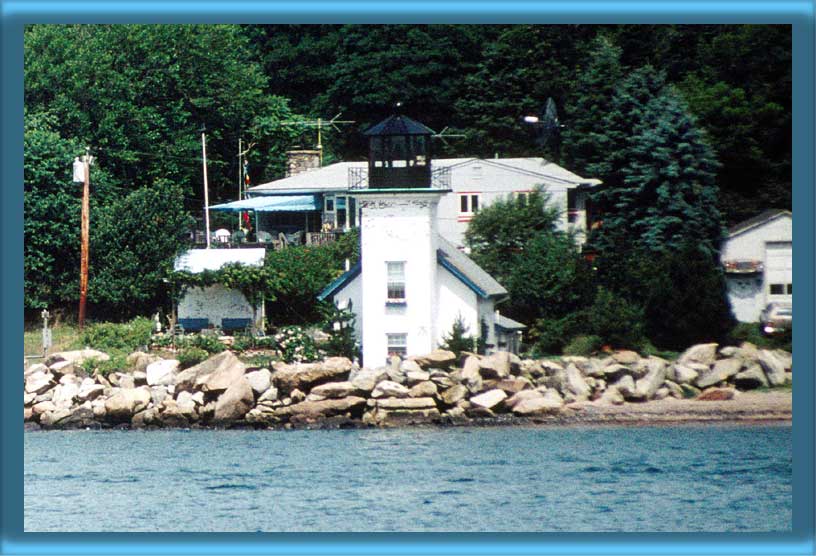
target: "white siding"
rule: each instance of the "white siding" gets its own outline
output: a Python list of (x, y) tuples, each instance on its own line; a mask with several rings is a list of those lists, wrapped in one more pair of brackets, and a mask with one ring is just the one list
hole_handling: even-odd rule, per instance
[(439, 292), (438, 297), (437, 316), (438, 330), (437, 345), (443, 345), (443, 337), (449, 335), (457, 318), (461, 316), (468, 329), (465, 335), (478, 337), (480, 329), (477, 296), (471, 289), (447, 270), (440, 266), (438, 270), (438, 284)]
[(257, 308), (257, 312), (253, 313), (252, 305), (248, 302), (243, 294), (238, 290), (227, 288), (219, 284), (202, 288), (189, 288), (178, 304), (178, 318), (207, 318), (212, 325), (221, 326), (221, 318), (256, 318), (256, 323), (260, 323), (263, 316), (263, 303)]
[(355, 314), (354, 335), (358, 343), (362, 343), (363, 318), (362, 309), (363, 298), (362, 295), (362, 282), (361, 275), (358, 275), (343, 288), (332, 298), (335, 305), (343, 305), (348, 308), (348, 302), (351, 301), (351, 311)]
[(764, 223), (734, 235), (722, 243), (721, 256), (722, 262), (749, 260), (762, 262), (765, 271), (757, 275), (727, 274), (729, 299), (736, 318), (742, 322), (756, 322), (766, 304), (772, 301), (791, 301), (792, 297), (788, 295), (775, 296), (770, 294), (770, 283), (792, 284), (792, 217), (784, 213)]

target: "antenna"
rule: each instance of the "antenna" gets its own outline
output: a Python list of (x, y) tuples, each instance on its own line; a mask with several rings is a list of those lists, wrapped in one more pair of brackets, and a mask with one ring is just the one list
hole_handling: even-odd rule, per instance
[(440, 139), (445, 146), (449, 146), (449, 144), (446, 140), (446, 138), (463, 138), (467, 136), (464, 134), (460, 134), (452, 133), (448, 132), (449, 128), (448, 125), (439, 132), (440, 133), (435, 133), (430, 136), (435, 139)]
[(537, 143), (542, 147), (546, 147), (548, 143), (552, 142), (556, 155), (560, 148), (560, 137), (561, 129), (566, 128), (559, 120), (555, 102), (550, 96), (542, 109), (542, 113), (541, 117), (528, 115), (523, 118), (523, 122), (534, 125), (538, 131)]
[(282, 125), (308, 127), (317, 129), (317, 149), (320, 154), (320, 161), (322, 166), (323, 155), (322, 138), (322, 131), (328, 126), (339, 132), (340, 130), (339, 125), (344, 125), (356, 123), (355, 121), (339, 119), (342, 113), (339, 113), (330, 119), (317, 118), (316, 120), (296, 120), (279, 122)]

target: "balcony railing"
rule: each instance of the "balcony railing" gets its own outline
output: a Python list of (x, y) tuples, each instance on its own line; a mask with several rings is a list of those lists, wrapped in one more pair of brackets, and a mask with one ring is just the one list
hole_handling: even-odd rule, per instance
[[(348, 169), (348, 189), (355, 190), (367, 189), (369, 186), (369, 173), (367, 167), (352, 167)], [(430, 187), (433, 189), (441, 189), (446, 190), (451, 188), (451, 172), (449, 167), (431, 168), (431, 183)]]
[[(231, 238), (222, 240), (212, 237), (210, 247), (215, 249), (244, 248), (262, 248), (271, 249), (276, 251), (291, 246), (303, 245), (312, 246), (326, 245), (335, 241), (345, 232), (342, 231), (332, 231), (328, 232), (299, 232), (292, 234), (279, 234), (275, 236), (262, 232), (260, 240), (256, 238), (251, 241), (244, 240), (236, 241)], [(206, 244), (204, 232), (199, 230), (191, 234), (191, 244), (197, 248), (203, 248)]]
[(763, 272), (764, 268), (763, 262), (758, 260), (727, 260), (723, 262), (723, 266), (726, 273), (739, 274), (750, 274)]

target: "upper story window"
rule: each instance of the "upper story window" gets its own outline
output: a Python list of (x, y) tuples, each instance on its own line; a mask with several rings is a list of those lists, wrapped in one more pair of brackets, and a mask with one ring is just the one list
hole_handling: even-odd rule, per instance
[(479, 194), (460, 194), (460, 214), (473, 214), (478, 212), (479, 206)]
[(407, 334), (401, 333), (387, 334), (387, 346), (388, 356), (397, 355), (401, 357), (405, 356), (407, 352)]
[(327, 196), (325, 199), (325, 212), (334, 212), (335, 210), (335, 198), (332, 196)]
[(530, 192), (528, 191), (518, 191), (514, 193), (514, 197), (518, 200), (521, 205), (525, 206), (528, 205)]
[(397, 303), (405, 301), (405, 261), (396, 261), (394, 262), (387, 262), (387, 301)]

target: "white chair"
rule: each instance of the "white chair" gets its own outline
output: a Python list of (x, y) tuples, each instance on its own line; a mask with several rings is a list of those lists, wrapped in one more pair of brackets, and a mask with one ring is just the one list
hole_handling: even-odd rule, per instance
[(214, 234), (216, 242), (221, 243), (229, 243), (231, 235), (228, 229), (222, 229), (215, 230)]

